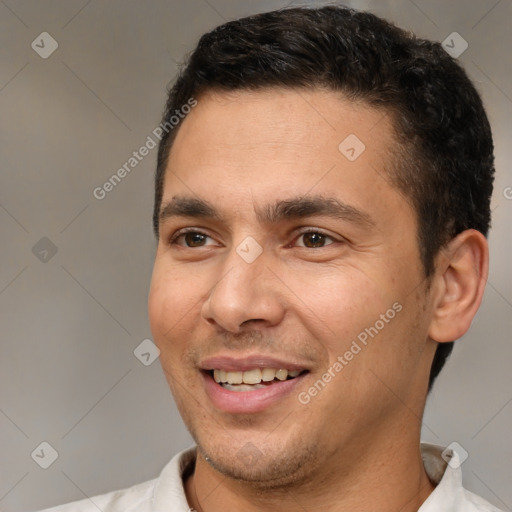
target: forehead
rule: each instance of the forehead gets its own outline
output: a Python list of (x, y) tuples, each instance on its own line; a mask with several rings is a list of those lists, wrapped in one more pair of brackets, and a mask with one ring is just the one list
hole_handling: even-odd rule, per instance
[(181, 124), (169, 156), (163, 194), (163, 203), (168, 202), (175, 193), (206, 197), (226, 208), (243, 209), (247, 202), (263, 204), (262, 199), (286, 199), (286, 197), (306, 196), (310, 193), (331, 195), (335, 192), (343, 200), (356, 206), (374, 202), (378, 195), (389, 195), (391, 187), (387, 174), (392, 165), (395, 143), (391, 122), (385, 112), (361, 103), (349, 101), (339, 93), (320, 90), (265, 89), (257, 91), (245, 91), (210, 93), (199, 98), (197, 105)]
[[(210, 92), (200, 97), (197, 105), (182, 123), (171, 150), (170, 159), (178, 160), (182, 157), (183, 145), (191, 142), (191, 135), (197, 148), (207, 152), (221, 152), (225, 155), (238, 151), (264, 157), (272, 150), (284, 156), (298, 154), (318, 157), (321, 152), (339, 156), (338, 144), (351, 134), (353, 142), (357, 138), (373, 151), (394, 142), (388, 115), (384, 110), (373, 108), (363, 102), (350, 101), (338, 92), (316, 89), (300, 89), (268, 88), (255, 91)], [(193, 161), (195, 156), (201, 159), (203, 152), (187, 156), (187, 161)], [(268, 146), (265, 152), (262, 143)]]

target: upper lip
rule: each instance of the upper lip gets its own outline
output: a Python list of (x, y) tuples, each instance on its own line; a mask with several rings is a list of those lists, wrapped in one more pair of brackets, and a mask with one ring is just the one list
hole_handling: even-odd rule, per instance
[(212, 370), (237, 371), (247, 371), (256, 368), (267, 368), (292, 370), (304, 370), (308, 369), (306, 365), (299, 362), (278, 358), (272, 356), (258, 355), (251, 355), (246, 357), (218, 356), (210, 357), (201, 361), (199, 367), (203, 370), (208, 371)]

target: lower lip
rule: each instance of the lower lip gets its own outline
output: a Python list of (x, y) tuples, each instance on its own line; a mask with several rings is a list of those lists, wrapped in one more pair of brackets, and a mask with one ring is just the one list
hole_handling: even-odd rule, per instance
[(223, 411), (233, 414), (244, 414), (260, 412), (270, 407), (290, 395), (306, 374), (300, 375), (292, 379), (276, 382), (264, 388), (256, 389), (253, 391), (237, 392), (226, 389), (214, 381), (210, 373), (201, 372), (205, 389), (208, 396), (215, 407)]

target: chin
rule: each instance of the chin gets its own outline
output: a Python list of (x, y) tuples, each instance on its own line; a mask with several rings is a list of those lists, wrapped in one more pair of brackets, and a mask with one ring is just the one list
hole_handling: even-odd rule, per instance
[(230, 479), (249, 484), (258, 489), (265, 490), (284, 488), (301, 484), (309, 479), (309, 474), (316, 466), (315, 462), (316, 454), (309, 448), (303, 445), (299, 448), (290, 446), (290, 442), (277, 445), (264, 445), (263, 450), (259, 448), (249, 441), (236, 451), (232, 442), (227, 447), (217, 444), (210, 449), (198, 443), (199, 451), (213, 469)]

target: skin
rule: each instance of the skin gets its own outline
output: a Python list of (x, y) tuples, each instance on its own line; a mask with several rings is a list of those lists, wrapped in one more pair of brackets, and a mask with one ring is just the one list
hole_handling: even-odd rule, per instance
[[(466, 332), (480, 303), (487, 274), (487, 244), (482, 234), (468, 229), (453, 240), (438, 254), (434, 276), (427, 282), (420, 260), (415, 212), (407, 199), (391, 184), (386, 169), (392, 168), (395, 143), (389, 118), (381, 112), (327, 91), (266, 89), (255, 92), (210, 93), (199, 98), (198, 104), (181, 124), (168, 161), (162, 206), (179, 196), (206, 200), (218, 211), (219, 217), (168, 216), (162, 219), (149, 299), (150, 323), (163, 368), (181, 414), (199, 449), (195, 471), (184, 484), (190, 506), (201, 512), (241, 510), (249, 511), (344, 510), (416, 511), (434, 488), (424, 471), (419, 450), (421, 423), (431, 365), (437, 342), (454, 340)], [(198, 367), (203, 358), (220, 354), (240, 357), (259, 353), (307, 363), (308, 370), (297, 389), (267, 409), (253, 414), (231, 414), (216, 408), (206, 394)], [(366, 222), (317, 214), (302, 218), (262, 219), (255, 213), (278, 201), (315, 196), (336, 198), (363, 213)], [(344, 354), (362, 331), (374, 324), (397, 302), (402, 308), (307, 405), (299, 402), (298, 393), (307, 391)], [(355, 134), (367, 147), (355, 161), (349, 161), (337, 147), (350, 134)], [(235, 250), (250, 235), (264, 251), (251, 263), (245, 262)], [(184, 228), (191, 228), (207, 236), (187, 235), (170, 240)], [(304, 231), (318, 230), (326, 236), (303, 235)], [(245, 455), (250, 446), (252, 461)]]

